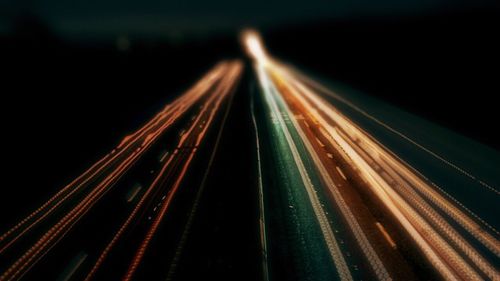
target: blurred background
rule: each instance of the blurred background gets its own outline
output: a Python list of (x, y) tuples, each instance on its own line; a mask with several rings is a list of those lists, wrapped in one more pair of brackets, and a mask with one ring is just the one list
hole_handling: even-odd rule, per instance
[[(337, 0), (279, 1), (177, 0), (170, 1), (148, 0), (137, 1), (111, 0), (1, 0), (0, 5), (0, 54), (3, 138), (3, 166), (7, 165), (3, 182), (22, 182), (19, 191), (29, 190), (35, 203), (38, 195), (50, 194), (111, 149), (121, 137), (137, 127), (172, 98), (187, 88), (203, 73), (220, 59), (244, 56), (238, 41), (238, 32), (244, 27), (254, 27), (261, 32), (270, 53), (322, 78), (346, 84), (355, 89), (379, 98), (497, 149), (500, 145), (497, 129), (497, 96), (499, 92), (499, 55), (498, 30), (500, 22), (498, 1), (478, 0)], [(21, 210), (34, 202), (26, 202), (17, 207)], [(15, 203), (18, 195), (14, 194), (8, 199)]]

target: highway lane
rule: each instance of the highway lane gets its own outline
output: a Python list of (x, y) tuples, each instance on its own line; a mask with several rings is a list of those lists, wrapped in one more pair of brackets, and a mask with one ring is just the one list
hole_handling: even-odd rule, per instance
[[(487, 248), (496, 255), (498, 255), (498, 241), (491, 235), (487, 232), (480, 230), (480, 226), (463, 212), (449, 202), (421, 179), (407, 168), (399, 163), (399, 159), (393, 157), (380, 148), (376, 143), (372, 143), (367, 139), (365, 144), (358, 140), (359, 146), (357, 146), (352, 143), (342, 142), (341, 134), (332, 132), (331, 126), (328, 130), (339, 145), (346, 150), (351, 159), (357, 158), (353, 151), (348, 152), (351, 147), (356, 149), (359, 155), (370, 154), (372, 162), (370, 166), (374, 170), (379, 169), (378, 174), (381, 174), (381, 179), (393, 184), (392, 188), (399, 190), (399, 194), (404, 197), (425, 216), (430, 224), (441, 232), (445, 239), (452, 241), (462, 252), (466, 256), (488, 277), (493, 279), (497, 273), (494, 267), (491, 265), (442, 217), (438, 213), (430, 204), (434, 203), (435, 207), (448, 214), (455, 222), (459, 224)], [(452, 254), (453, 250), (445, 245), (439, 244), (447, 254), (445, 259), (454, 266), (457, 271), (461, 271), (460, 275), (466, 279), (481, 278), (473, 274), (473, 269), (462, 263), (460, 255)], [(427, 202), (416, 193), (418, 191), (431, 202)], [(368, 166), (364, 166), (364, 169), (360, 169), (362, 172), (371, 171)], [(320, 106), (321, 102), (317, 101), (315, 106)], [(420, 223), (425, 225), (428, 223), (421, 220)], [(375, 177), (374, 172), (370, 175)], [(355, 138), (360, 139), (357, 134)], [(351, 141), (353, 131), (351, 131)], [(393, 196), (398, 196), (392, 192)], [(463, 270), (458, 268), (463, 266)], [(452, 262), (453, 258), (457, 261)], [(382, 158), (381, 162), (378, 158)], [(343, 121), (337, 121), (339, 123)]]
[[(215, 116), (223, 102), (231, 92), (238, 80), (242, 70), (242, 64), (236, 61), (220, 82), (218, 86), (207, 102), (202, 106), (202, 110), (186, 133), (183, 134), (176, 149), (191, 148), (189, 154), (185, 156), (184, 161), (181, 165), (179, 175), (175, 177), (175, 180), (165, 198), (161, 204), (158, 214), (146, 234), (142, 242), (137, 250), (133, 259), (123, 279), (124, 280), (131, 280), (134, 274), (141, 262), (153, 236), (154, 236), (174, 197), (201, 142), (205, 136), (209, 127), (211, 126)], [(174, 155), (178, 152), (175, 150)], [(155, 181), (152, 186), (156, 183), (156, 178)]]
[(500, 184), (498, 164), (500, 157), (499, 152), (473, 141), (421, 118), (403, 111), (395, 107), (341, 85), (333, 84), (326, 87), (306, 76), (295, 68), (287, 66), (311, 88), (329, 102), (335, 104), (337, 109), (375, 138), (380, 141), (391, 151), (398, 155), (425, 176), (434, 187), (441, 190), (449, 199), (465, 207), (471, 216), (479, 216), (494, 228), (498, 229), (500, 225), (495, 214), (499, 212), (498, 203), (498, 192)]
[[(414, 254), (422, 254), (441, 278), (448, 280), (481, 280), (485, 278), (495, 280), (499, 278), (498, 271), (495, 266), (498, 262), (498, 234), (492, 227), (476, 217), (469, 214), (466, 209), (437, 190), (421, 175), (335, 109), (335, 107), (324, 100), (308, 84), (306, 79), (266, 54), (256, 34), (250, 34), (246, 36), (249, 54), (255, 59), (257, 72), (266, 100), (270, 94), (277, 100), (282, 99), (285, 103), (275, 116), (286, 114), (291, 120), (292, 127), (301, 137), (288, 143), (291, 147), (304, 143), (308, 154), (302, 153), (301, 158), (288, 162), (301, 166), (300, 162), (308, 156), (312, 158), (323, 182), (329, 192), (333, 202), (351, 232), (373, 274), (377, 279), (386, 280), (398, 275), (398, 271), (388, 272), (387, 268), (398, 268), (397, 263), (404, 263), (397, 253), (392, 253), (376, 242), (385, 239), (388, 245), (394, 248), (394, 241), (380, 223), (374, 220), (375, 215), (369, 220), (364, 220), (352, 214), (359, 213), (358, 206), (353, 208), (344, 202), (348, 197), (345, 185), (357, 187), (349, 192), (365, 193), (369, 189), (368, 201), (375, 201), (379, 204), (364, 204), (368, 206), (380, 206), (373, 213), (384, 213), (387, 221), (392, 224), (391, 229), (400, 228), (399, 234), (403, 234), (413, 242), (417, 249)], [(489, 259), (484, 251), (489, 251), (493, 256), (493, 260)], [(271, 83), (277, 90), (272, 91), (267, 89)], [(331, 239), (323, 232), (325, 241)], [(317, 220), (321, 225), (321, 218), (317, 216)], [(379, 231), (373, 231), (376, 225)], [(306, 179), (310, 174), (301, 177)], [(334, 263), (339, 267), (334, 257)]]
[[(327, 267), (322, 266), (325, 260), (330, 260), (335, 257), (339, 266), (345, 274), (345, 280), (352, 279), (350, 273), (345, 271), (346, 264), (335, 239), (329, 239), (330, 248), (323, 237), (323, 231), (331, 238), (333, 234), (330, 228), (323, 226), (327, 223), (325, 212), (319, 199), (314, 193), (311, 181), (315, 180), (314, 184), (318, 183), (316, 177), (309, 176), (311, 172), (307, 167), (311, 167), (308, 162), (297, 165), (295, 161), (304, 150), (303, 146), (290, 148), (291, 134), (286, 124), (289, 120), (286, 116), (282, 116), (272, 97), (264, 100), (257, 99), (255, 108), (272, 109), (255, 114), (258, 128), (262, 165), (261, 169), (262, 173), (265, 205), (264, 209), (268, 224), (266, 228), (270, 278), (294, 280), (300, 280), (309, 277), (313, 279), (324, 280), (338, 279), (335, 266)], [(311, 220), (317, 216), (319, 221)], [(309, 197), (314, 203), (309, 203)]]
[[(212, 166), (213, 158), (219, 144), (221, 131), (225, 126), (227, 113), (234, 106), (232, 101), (242, 73), (243, 68), (242, 62), (236, 61), (232, 69), (215, 89), (216, 94), (211, 102), (204, 105), (201, 109), (202, 113), (193, 118), (194, 125), (185, 131), (178, 147), (186, 153), (183, 161), (178, 169), (180, 175), (186, 178), (182, 183), (177, 176), (170, 179), (171, 183), (168, 191), (160, 200), (158, 196), (158, 214), (151, 217), (153, 224), (147, 225), (136, 251), (123, 279), (129, 279), (133, 276), (139, 280), (162, 279), (171, 279), (186, 245), (186, 237), (189, 233), (193, 219), (196, 215), (198, 204), (205, 196), (204, 191)], [(172, 218), (177, 213), (181, 220), (169, 220), (161, 225), (157, 223), (162, 216)], [(163, 268), (164, 273), (155, 275), (150, 272)], [(170, 236), (174, 242), (169, 245), (164, 236)], [(178, 228), (177, 234), (172, 236), (172, 227)], [(148, 247), (152, 249), (148, 255), (143, 253)], [(207, 140), (211, 140), (210, 144), (202, 146)], [(178, 200), (180, 196), (185, 200)], [(141, 267), (137, 265), (142, 261)], [(216, 203), (210, 200), (210, 204)], [(208, 129), (214, 127), (213, 131)], [(199, 150), (204, 147), (204, 151)]]
[[(333, 150), (326, 149), (328, 143), (321, 134), (321, 131), (314, 132), (315, 126), (314, 121), (304, 111), (299, 108), (300, 105), (293, 101), (289, 101), (291, 112), (302, 121), (295, 124), (301, 134), (301, 138), (311, 140), (306, 143), (306, 147), (313, 157), (315, 164), (323, 175), (323, 178), (333, 201), (349, 227), (352, 231), (356, 241), (367, 260), (369, 265), (377, 279), (384, 280), (390, 280), (394, 273), (390, 275), (384, 264), (372, 245), (377, 243), (373, 234), (369, 237), (361, 227), (358, 221), (360, 212), (356, 210), (356, 216), (354, 215), (355, 211), (351, 211), (352, 200), (348, 203), (344, 198), (346, 194), (341, 194), (340, 187), (345, 190), (352, 188), (349, 183), (342, 169), (339, 165), (332, 165), (333, 154)], [(287, 94), (289, 89), (281, 83), (280, 92)], [(389, 257), (385, 257), (383, 260), (388, 263)], [(409, 275), (406, 271), (402, 276), (408, 276)], [(371, 233), (375, 232), (371, 229)]]
[[(251, 100), (250, 92), (256, 86), (251, 68), (245, 68), (245, 72), (231, 106), (220, 139), (219, 148), (214, 152), (213, 164), (206, 178), (205, 187), (196, 193), (202, 192), (201, 199), (196, 201), (196, 205), (188, 205), (185, 212), (189, 214), (190, 224), (186, 224), (182, 237), (183, 243), (174, 253), (175, 259), (171, 262), (155, 262), (159, 257), (152, 256), (144, 262), (149, 267), (161, 266), (168, 269), (168, 274), (164, 280), (261, 280), (263, 275), (259, 229), (259, 204), (256, 147), (250, 108)], [(168, 232), (168, 228), (158, 231), (157, 236), (163, 236)], [(212, 159), (212, 155), (207, 153), (203, 158)], [(141, 275), (144, 280), (149, 280), (146, 275)], [(161, 244), (153, 247), (163, 247)]]
[[(130, 135), (125, 137), (116, 148), (110, 153), (106, 155), (81, 175), (58, 192), (40, 207), (7, 231), (0, 238), (2, 245), (0, 253), (5, 251), (10, 245), (52, 213), (74, 195), (86, 188), (89, 183), (97, 182), (103, 179), (111, 179), (110, 175), (116, 178), (116, 173), (119, 169), (121, 164), (135, 158), (142, 153), (144, 147), (152, 143), (153, 139), (166, 129), (188, 108), (185, 104), (187, 99), (191, 103), (195, 101), (192, 93), (197, 93), (198, 97), (209, 85), (203, 78), (203, 82), (197, 85), (186, 95), (167, 106), (151, 120), (137, 131)], [(207, 76), (206, 79), (214, 79), (216, 75), (220, 75), (220, 69), (214, 69), (214, 71)]]
[[(253, 120), (256, 132), (258, 172), (262, 271), (263, 279), (310, 280), (405, 280), (428, 279), (461, 280), (499, 280), (500, 245), (496, 226), (469, 210), (465, 204), (437, 186), (342, 112), (324, 96), (328, 90), (301, 73), (269, 56), (255, 33), (247, 33), (245, 39), (249, 54), (253, 58), (259, 89), (252, 101)], [(209, 140), (229, 102), (243, 71), (241, 61), (224, 61), (217, 65), (189, 90), (171, 103), (140, 128), (126, 137), (108, 154), (103, 157), (81, 175), (0, 236), (0, 280), (37, 279), (61, 279), (146, 280), (166, 277), (170, 279), (174, 273), (195, 213), (205, 180), (194, 178), (193, 166), (210, 165), (214, 156), (200, 157), (200, 148)], [(392, 131), (401, 138), (480, 185), (494, 196), (498, 196), (498, 190), (486, 181), (415, 142), (404, 134)], [(371, 119), (379, 125), (389, 130), (383, 122)]]
[[(318, 247), (328, 251), (337, 269), (337, 274), (340, 280), (353, 280), (353, 273), (356, 278), (367, 278), (371, 276), (366, 274), (366, 270), (360, 261), (360, 257), (355, 257), (357, 249), (347, 245), (346, 241), (350, 239), (343, 233), (337, 234), (336, 238), (332, 229), (332, 224), (336, 228), (335, 232), (338, 233), (342, 227), (335, 217), (332, 222), (331, 217), (317, 193), (317, 188), (322, 185), (321, 177), (314, 169), (316, 159), (309, 157), (307, 146), (301, 142), (301, 132), (297, 131), (294, 122), (294, 118), (302, 119), (304, 117), (291, 114), (277, 96), (273, 97), (278, 90), (270, 85), (271, 81), (263, 76), (263, 69), (258, 69), (259, 77), (263, 83), (263, 91), (266, 97), (267, 106), (271, 108), (272, 116), (268, 117), (274, 125), (271, 128), (272, 134), (269, 138), (277, 140), (286, 139), (279, 145), (274, 144), (277, 161), (279, 166), (278, 173), (284, 193), (293, 194), (291, 199), (288, 194), (288, 205), (282, 206), (272, 206), (268, 209), (284, 208), (285, 212), (289, 208), (293, 210), (292, 214), (283, 216), (282, 219), (296, 221), (290, 224), (297, 224), (299, 228), (298, 233), (288, 232), (283, 236), (299, 236), (298, 241), (293, 240), (285, 243), (279, 236), (273, 236), (269, 239), (271, 244), (279, 244), (274, 247), (282, 247), (287, 243), (305, 244), (307, 250), (299, 248), (290, 250), (299, 252), (303, 256), (311, 260), (301, 261), (287, 260), (291, 263), (297, 263), (293, 267), (304, 268), (305, 273), (299, 270), (299, 280), (311, 276), (321, 279), (328, 279), (335, 278), (335, 274), (331, 272), (327, 275), (324, 270), (329, 268), (324, 258), (320, 259)], [(364, 241), (364, 251), (369, 252), (370, 262), (374, 264), (374, 272), (383, 280), (389, 280), (390, 278), (385, 267), (366, 240), (366, 236), (358, 229), (357, 239)], [(312, 241), (306, 241), (319, 234), (312, 231), (317, 226), (310, 219), (316, 217), (323, 239)], [(307, 203), (302, 200), (308, 196), (314, 213), (307, 213)], [(343, 243), (344, 251), (348, 253), (344, 257), (338, 243)], [(294, 163), (299, 168), (298, 172), (293, 170)], [(279, 136), (279, 131), (285, 131), (285, 136)], [(410, 280), (409, 274), (404, 272), (405, 277)], [(306, 194), (298, 193), (305, 188)], [(273, 260), (273, 254), (270, 252), (270, 260)], [(324, 238), (325, 246), (320, 243)], [(303, 222), (295, 218), (302, 217)], [(347, 256), (349, 260), (349, 266), (346, 260)], [(293, 155), (292, 159), (287, 155)], [(277, 129), (276, 123), (280, 125)], [(291, 147), (291, 151), (287, 148)]]
[[(104, 157), (74, 181), (65, 187), (40, 207), (1, 236), (2, 248), (2, 272), (1, 280), (15, 280), (20, 278), (45, 256), (62, 240), (69, 239), (65, 237), (72, 229), (108, 192), (117, 197), (116, 192), (112, 187), (123, 177), (127, 175), (137, 162), (141, 161), (151, 151), (155, 151), (153, 147), (160, 138), (170, 129), (176, 126), (176, 122), (198, 105), (200, 111), (197, 116), (196, 122), (192, 122), (197, 129), (191, 134), (192, 130), (181, 135), (178, 150), (187, 150), (182, 146), (187, 140), (193, 152), (190, 159), (209, 128), (216, 112), (232, 86), (237, 82), (237, 78), (242, 69), (240, 63), (234, 61), (220, 63), (204, 76), (197, 84), (176, 100), (167, 106), (144, 126), (134, 133), (124, 138), (122, 142), (110, 153)], [(156, 176), (160, 177), (169, 172), (167, 168), (173, 160), (165, 161), (164, 169)], [(142, 204), (143, 200), (138, 203), (138, 210), (151, 204)], [(176, 158), (183, 153), (172, 153), (170, 159)], [(177, 188), (182, 179), (182, 174), (177, 177)], [(150, 187), (148, 195), (155, 188)], [(185, 170), (191, 160), (184, 165)], [(176, 192), (171, 192), (170, 200)], [(14, 261), (7, 267), (9, 260)], [(95, 257), (88, 257), (87, 261)], [(206, 112), (210, 112), (207, 118)], [(138, 194), (142, 193), (139, 189)]]

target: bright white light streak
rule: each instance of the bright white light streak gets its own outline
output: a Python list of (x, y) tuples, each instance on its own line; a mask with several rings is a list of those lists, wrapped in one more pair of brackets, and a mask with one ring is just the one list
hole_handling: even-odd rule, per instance
[(267, 65), (269, 62), (268, 56), (263, 46), (260, 36), (256, 31), (252, 30), (247, 30), (242, 33), (242, 39), (245, 47), (248, 54), (260, 64)]
[[(317, 108), (324, 112), (332, 112), (323, 101), (321, 103), (318, 97), (304, 87), (300, 87), (301, 91), (316, 107), (312, 106), (311, 103), (295, 91), (290, 91), (308, 110), (323, 127), (359, 169), (362, 176), (368, 181), (371, 188), (398, 219), (403, 226), (410, 234), (423, 251), (429, 260), (437, 269), (446, 280), (455, 280), (457, 277), (445, 261), (449, 259), (453, 260), (452, 264), (459, 265), (459, 272), (470, 277), (475, 280), (480, 279), (473, 269), (469, 267), (449, 245), (431, 228), (425, 222), (411, 207), (406, 204), (377, 173), (352, 147), (337, 131), (337, 129), (330, 125), (318, 112)], [(338, 114), (330, 114), (329, 116), (346, 131), (354, 139), (367, 139), (365, 137)], [(434, 246), (438, 245), (443, 251), (440, 253), (434, 249), (429, 243), (433, 243)], [(422, 232), (433, 233), (430, 236), (421, 234)], [(441, 255), (447, 258), (447, 259), (442, 258)]]
[(268, 105), (275, 120), (281, 129), (285, 137), (293, 156), (295, 164), (298, 169), (305, 188), (308, 194), (310, 201), (326, 242), (327, 246), (340, 277), (341, 281), (354, 280), (344, 258), (331, 228), (324, 210), (322, 208), (306, 169), (291, 135), (286, 125), (283, 117), (277, 103), (279, 102), (283, 103), (283, 100), (276, 93), (276, 89), (270, 78), (262, 65), (257, 65), (257, 74)]

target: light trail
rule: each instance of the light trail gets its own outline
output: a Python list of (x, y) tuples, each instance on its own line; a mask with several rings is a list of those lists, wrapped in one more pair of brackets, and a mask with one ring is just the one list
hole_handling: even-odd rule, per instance
[[(56, 217), (58, 213), (66, 214), (49, 226), (49, 230), (41, 233), (32, 246), (25, 251), (21, 256), (2, 273), (0, 280), (16, 280), (20, 278), (57, 243), (63, 238), (66, 234), (112, 187), (149, 149), (171, 125), (175, 123), (190, 108), (203, 99), (213, 100), (212, 88), (223, 81), (227, 81), (227, 76), (234, 72), (234, 63), (223, 62), (217, 65), (187, 92), (167, 106), (136, 132), (124, 138), (114, 150), (100, 160), (75, 180), (62, 189), (36, 210), (1, 236), (2, 247), (0, 252), (7, 251), (21, 239), (28, 239), (28, 235), (35, 227), (39, 227), (49, 216)], [(89, 192), (79, 199), (76, 195), (83, 192)]]
[[(369, 238), (363, 232), (363, 225), (359, 224), (334, 182), (337, 173), (346, 182), (352, 181), (345, 176), (344, 167), (331, 166), (331, 159), (338, 158), (348, 164), (349, 174), (357, 174), (364, 182), (360, 184), (369, 188), (376, 198), (396, 220), (434, 268), (446, 280), (500, 280), (498, 269), (483, 255), (486, 249), (498, 259), (500, 255), (500, 242), (495, 236), (499, 233), (477, 216), (470, 216), (470, 212), (455, 200), (451, 200), (440, 190), (436, 190), (428, 180), (374, 139), (321, 97), (315, 89), (323, 89), (308, 78), (287, 66), (270, 57), (255, 33), (247, 33), (247, 50), (255, 62), (259, 81), (263, 85), (275, 85), (276, 91), (262, 91), (266, 100), (273, 94), (275, 99), (282, 99), (294, 128), (298, 133), (315, 165), (332, 195), (336, 204), (378, 279), (383, 280), (390, 278), (387, 272), (381, 273), (384, 265), (377, 256), (377, 248), (373, 248)], [(395, 243), (385, 229), (381, 233), (394, 249)], [(475, 243), (480, 243), (485, 249), (478, 250), (464, 233), (473, 237)], [(279, 120), (282, 114), (275, 114)]]
[[(228, 102), (228, 106), (226, 108), (215, 142), (214, 147), (209, 160), (194, 201), (182, 234), (169, 267), (166, 279), (167, 281), (172, 280), (175, 275), (177, 267), (190, 232), (200, 205), (200, 202), (205, 190), (214, 161), (219, 150), (223, 132), (224, 132), (226, 124), (234, 99), (234, 92), (240, 79), (241, 79), (239, 74), (237, 80), (229, 90), (231, 95)], [(203, 120), (203, 124), (206, 124), (206, 120)]]
[[(214, 98), (218, 96), (216, 89), (209, 99), (206, 103), (206, 106), (203, 106), (203, 111), (196, 116), (192, 125), (187, 133), (183, 134), (176, 148), (165, 163), (158, 175), (154, 180), (126, 220), (103, 251), (92, 269), (87, 276), (85, 280), (91, 280), (95, 275), (109, 253), (118, 241), (124, 232), (135, 218), (155, 189), (158, 189), (160, 184), (164, 181), (168, 171), (173, 169), (173, 165), (179, 165), (178, 162), (183, 160), (180, 157), (184, 155), (178, 152), (184, 147), (187, 140), (186, 136), (190, 136), (193, 129), (198, 127), (201, 118), (208, 108), (211, 108), (213, 104)], [(162, 201), (166, 199), (168, 201), (167, 206), (168, 207), (177, 187), (174, 183), (174, 187), (169, 191), (168, 198), (163, 197)], [(140, 262), (140, 258), (136, 258), (134, 271)], [(235, 83), (235, 77), (227, 76), (233, 80), (229, 83)], [(155, 223), (159, 224), (162, 219), (156, 219)], [(179, 178), (179, 184), (183, 177), (183, 173)], [(233, 64), (233, 69), (240, 64)], [(188, 166), (191, 158), (184, 165)], [(141, 253), (141, 259), (145, 250), (145, 246), (144, 249)], [(194, 155), (196, 148), (190, 153)], [(212, 110), (216, 110), (215, 106)], [(162, 208), (160, 212), (164, 212)], [(132, 275), (133, 271), (129, 274)]]
[[(384, 265), (369, 242), (367, 237), (345, 201), (338, 190), (338, 188), (333, 181), (333, 179), (330, 175), (325, 166), (321, 161), (311, 143), (297, 122), (293, 118), (292, 121), (313, 159), (332, 195), (336, 203), (347, 222), (354, 235), (354, 236), (371, 266), (376, 275), (378, 280), (392, 280)], [(325, 145), (319, 141), (317, 137), (314, 138), (321, 148), (325, 148)], [(292, 89), (285, 89), (282, 83), (281, 92), (285, 92)], [(345, 175), (340, 171), (341, 176), (345, 179)]]
[[(125, 161), (134, 151), (140, 138), (144, 136), (147, 131), (158, 130), (164, 131), (187, 109), (186, 106), (180, 107), (185, 99), (192, 98), (193, 94), (201, 91), (205, 91), (210, 84), (209, 83), (220, 76), (224, 64), (219, 64), (197, 84), (183, 96), (167, 106), (151, 120), (133, 134), (125, 137), (114, 151), (120, 150), (116, 153), (111, 153), (105, 156), (80, 176), (57, 193), (41, 206), (13, 227), (0, 237), (1, 248), (0, 249), (0, 254), (7, 250), (11, 245), (50, 215), (59, 207), (93, 180), (108, 169), (112, 171), (115, 167), (113, 162)], [(19, 233), (10, 240), (6, 240), (17, 231)]]
[[(223, 100), (229, 95), (239, 79), (243, 66), (241, 62), (235, 61), (226, 76), (219, 85), (203, 108), (202, 112), (198, 115), (193, 124), (186, 133), (182, 135), (177, 150), (185, 146), (193, 147), (187, 158), (181, 166), (181, 171), (171, 188), (166, 198), (162, 203), (159, 213), (153, 222), (136, 252), (123, 279), (124, 280), (131, 280), (140, 264), (153, 237), (157, 231), (188, 169), (190, 164), (194, 157), (198, 147), (205, 136), (208, 129), (212, 123), (217, 112)], [(200, 122), (208, 124), (204, 127), (199, 126)]]
[(267, 65), (269, 62), (269, 58), (262, 44), (262, 41), (259, 34), (253, 30), (247, 30), (243, 32), (241, 37), (242, 43), (250, 57), (259, 62), (260, 65)]
[(83, 263), (88, 256), (88, 254), (81, 252), (72, 260), (68, 268), (60, 275), (58, 280), (65, 281), (70, 281), (74, 274)]
[(302, 183), (306, 190), (313, 209), (314, 213), (319, 224), (330, 254), (341, 280), (353, 280), (352, 276), (344, 257), (340, 249), (334, 234), (330, 226), (326, 215), (317, 196), (306, 168), (301, 158), (301, 156), (288, 128), (285, 123), (282, 112), (277, 103), (284, 104), (280, 97), (275, 94), (277, 91), (273, 87), (271, 80), (267, 77), (264, 67), (261, 65), (257, 65), (257, 71), (266, 100), (269, 107), (278, 123), (280, 128), (291, 151), (294, 162), (299, 172)]
[(130, 190), (127, 196), (127, 202), (132, 202), (135, 198), (136, 196), (142, 188), (142, 186), (140, 185), (136, 185)]
[(286, 66), (282, 63), (282, 67), (288, 68), (288, 71), (296, 75), (298, 79), (319, 93), (323, 93), (345, 104), (357, 112), (379, 125), (417, 147), (455, 170), (476, 182), (481, 186), (486, 188), (497, 195), (500, 195), (499, 189), (487, 183), (472, 173), (461, 167), (459, 165), (426, 147), (413, 139), (372, 115), (351, 102), (330, 90), (303, 74), (299, 71), (291, 66)]
[[(392, 180), (400, 184), (390, 187), (399, 190), (408, 185), (403, 182), (400, 176), (395, 176), (394, 171), (389, 169), (380, 158), (390, 161), (393, 169), (404, 176), (406, 181), (410, 184), (414, 184), (413, 188), (426, 194), (431, 193), (439, 202), (439, 207), (450, 215), (455, 221), (461, 225), (496, 255), (498, 256), (500, 244), (494, 237), (484, 230), (482, 230), (478, 224), (440, 196), (415, 175), (410, 172), (405, 166), (397, 163), (393, 157), (380, 148), (368, 138), (361, 135), (361, 131), (354, 126), (347, 127), (347, 120), (334, 111), (329, 111), (329, 117), (333, 114), (335, 119), (346, 128), (345, 133), (351, 132), (351, 138), (341, 136), (340, 133), (318, 114), (314, 115), (316, 119), (323, 122), (326, 129), (337, 143), (344, 143), (341, 146), (352, 161), (357, 155), (362, 155), (361, 151), (366, 155), (371, 155), (371, 161), (378, 163), (379, 166), (385, 169), (386, 174), (393, 175)], [(483, 259), (456, 231), (427, 204), (423, 203), (423, 199), (418, 196), (416, 192), (410, 193), (409, 187), (399, 192), (403, 196), (409, 197), (412, 193), (413, 197), (406, 200), (414, 198), (420, 203), (412, 205), (419, 208), (436, 227), (446, 234), (446, 238), (451, 239), (467, 256), (475, 261), (476, 265), (483, 269), (483, 271), (491, 277), (497, 274), (496, 270)], [(377, 174), (366, 162), (363, 158), (359, 157), (357, 165), (361, 165), (362, 160), (364, 168), (359, 170), (362, 172), (373, 170), (372, 173)], [(309, 96), (316, 99), (315, 108), (325, 107), (326, 103), (313, 96), (311, 92), (307, 92)], [(363, 150), (353, 142), (347, 143), (351, 139), (356, 139), (359, 143), (363, 137), (365, 145)], [(378, 181), (386, 182), (381, 176)], [(372, 153), (371, 149), (377, 149)], [(303, 102), (307, 103), (304, 99)]]

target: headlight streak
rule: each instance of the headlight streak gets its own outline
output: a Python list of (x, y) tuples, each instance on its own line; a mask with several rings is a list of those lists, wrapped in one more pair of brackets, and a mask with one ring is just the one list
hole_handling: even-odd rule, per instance
[(297, 148), (286, 126), (282, 116), (281, 111), (278, 107), (277, 102), (285, 106), (284, 101), (279, 97), (277, 89), (273, 85), (268, 76), (265, 69), (262, 65), (257, 64), (256, 66), (259, 79), (268, 105), (273, 115), (278, 122), (280, 128), (284, 134), (287, 142), (292, 152), (293, 158), (301, 176), (302, 182), (305, 188), (317, 219), (331, 256), (341, 280), (353, 280), (352, 276), (350, 272), (344, 257), (338, 245), (337, 241), (329, 223), (326, 215), (316, 194), (313, 186)]
[[(492, 280), (500, 280), (498, 270), (477, 250), (446, 219), (451, 219), (497, 257), (500, 257), (500, 242), (474, 219), (477, 219), (498, 234), (498, 232), (478, 217), (471, 218), (464, 211), (460, 210), (461, 204), (456, 205), (434, 189), (428, 181), (406, 163), (393, 154), (322, 99), (303, 80), (313, 81), (304, 76), (298, 76), (295, 71), (275, 60), (265, 53), (261, 42), (255, 42), (259, 37), (254, 34), (248, 42), (247, 48), (255, 62), (259, 80), (263, 87), (267, 101), (272, 92), (277, 100), (282, 96), (296, 100), (306, 110), (302, 113), (309, 116), (319, 128), (324, 136), (339, 153), (366, 182), (368, 186), (399, 222), (430, 262), (445, 280), (481, 280), (485, 276)], [(308, 145), (308, 150), (325, 179), (332, 193), (337, 196), (336, 203), (341, 205), (342, 198), (333, 182), (328, 181), (329, 175), (316, 155), (316, 151)], [(301, 131), (300, 125), (294, 119), (290, 112), (291, 120), (306, 146), (310, 140)], [(359, 233), (356, 229), (357, 222), (354, 218), (349, 225), (354, 234)], [(265, 89), (274, 83), (282, 86), (274, 92)], [(349, 208), (342, 207), (345, 219), (349, 222)], [(361, 248), (365, 249), (368, 242), (358, 238)], [(444, 217), (439, 212), (444, 212), (449, 218)], [(370, 259), (369, 251), (364, 254)]]

